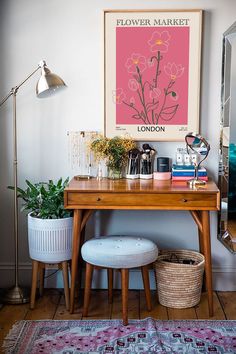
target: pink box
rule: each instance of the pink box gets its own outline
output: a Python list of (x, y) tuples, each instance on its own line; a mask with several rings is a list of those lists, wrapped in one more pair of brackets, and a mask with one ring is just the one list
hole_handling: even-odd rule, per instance
[(157, 180), (167, 180), (171, 179), (171, 172), (154, 172), (153, 174), (153, 178)]

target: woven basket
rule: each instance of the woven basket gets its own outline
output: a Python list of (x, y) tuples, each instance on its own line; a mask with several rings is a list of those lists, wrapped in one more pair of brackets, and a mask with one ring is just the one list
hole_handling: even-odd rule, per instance
[[(205, 259), (203, 255), (197, 252), (188, 250), (167, 250), (159, 252), (161, 253), (154, 264), (157, 289), (160, 304), (167, 307), (176, 308), (186, 308), (194, 306), (200, 302), (202, 283), (205, 261)], [(164, 261), (171, 258), (173, 262), (173, 257), (179, 260), (185, 260), (189, 259), (194, 260), (196, 264), (185, 264)]]

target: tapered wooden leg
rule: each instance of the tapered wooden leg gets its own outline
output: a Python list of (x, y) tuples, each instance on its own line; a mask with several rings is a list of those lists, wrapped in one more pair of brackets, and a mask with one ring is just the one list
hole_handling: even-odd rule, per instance
[(108, 268), (107, 270), (108, 284), (108, 298), (109, 304), (111, 304), (113, 300), (113, 270), (112, 268)]
[(63, 261), (62, 264), (63, 279), (64, 285), (64, 291), (65, 297), (66, 309), (69, 310), (70, 306), (69, 308), (70, 303), (69, 298), (69, 285), (68, 268), (68, 263), (67, 261)]
[(32, 263), (32, 279), (31, 288), (30, 305), (30, 309), (34, 309), (35, 303), (36, 292), (37, 284), (38, 274), (38, 270), (39, 262), (35, 260), (33, 260)]
[(200, 253), (203, 253), (203, 242), (202, 231), (201, 233), (200, 229), (198, 229), (199, 244), (199, 249)]
[(147, 265), (141, 267), (143, 281), (145, 293), (146, 302), (148, 311), (151, 311), (151, 294), (150, 290), (149, 275), (149, 270)]
[[(80, 237), (79, 244), (79, 250), (78, 263), (77, 274), (78, 274), (77, 278), (78, 284), (76, 284), (78, 290), (78, 294), (79, 293), (81, 289), (82, 275), (83, 266), (84, 262), (80, 251), (85, 239), (86, 224), (90, 216), (92, 215), (93, 211), (94, 210), (83, 210), (81, 217)], [(80, 299), (79, 300), (80, 302)]]
[(39, 262), (39, 295), (42, 296), (43, 296), (44, 285), (45, 269), (45, 264), (41, 262)]
[(203, 248), (202, 233), (202, 223), (201, 212), (194, 210), (190, 211), (191, 214), (198, 227), (199, 243), (199, 250), (201, 254), (203, 252)]
[(121, 269), (121, 276), (122, 294), (122, 313), (123, 323), (124, 325), (128, 325), (128, 293), (129, 275), (129, 269), (125, 268), (126, 269)]
[[(81, 289), (82, 277), (83, 263), (84, 263), (83, 259), (81, 255), (81, 252), (79, 252), (78, 263), (77, 277), (78, 285), (78, 291), (82, 290)], [(85, 234), (85, 230), (86, 226), (85, 225), (81, 231), (80, 243), (79, 248), (80, 249), (84, 242)]]
[(86, 317), (88, 313), (88, 309), (90, 300), (91, 284), (93, 272), (94, 267), (92, 264), (86, 263), (86, 268), (85, 281), (84, 298), (83, 315), (85, 317)]
[(205, 270), (206, 284), (208, 295), (209, 316), (213, 316), (213, 300), (212, 279), (212, 273), (211, 252), (210, 232), (209, 217), (209, 211), (202, 211), (202, 233), (203, 249), (203, 253), (205, 257)]
[[(204, 254), (203, 237), (202, 228), (203, 227), (198, 227), (199, 246), (199, 249), (200, 253)], [(204, 273), (202, 289), (202, 291), (206, 291), (206, 273)], [(201, 223), (200, 225), (202, 226), (202, 214), (200, 213), (198, 213), (200, 222)]]
[(80, 242), (81, 228), (82, 214), (82, 210), (78, 210), (76, 209), (74, 210), (73, 231), (72, 249), (71, 280), (70, 301), (70, 313), (74, 313), (74, 308), (75, 288), (76, 280), (78, 264), (79, 250)]
[[(191, 214), (198, 227), (198, 231), (199, 245), (199, 249), (200, 253), (204, 254), (203, 237), (203, 232), (202, 219), (202, 215), (201, 211), (198, 211), (194, 210), (189, 212), (191, 213)], [(202, 289), (204, 292), (206, 290), (205, 273), (204, 276), (203, 282)]]

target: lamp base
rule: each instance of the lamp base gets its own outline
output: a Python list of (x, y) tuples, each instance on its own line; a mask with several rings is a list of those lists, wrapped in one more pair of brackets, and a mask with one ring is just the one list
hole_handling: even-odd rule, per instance
[(205, 183), (207, 182), (199, 179), (190, 179), (192, 180), (188, 180), (187, 182), (190, 188), (194, 188), (193, 189), (198, 187), (199, 186), (207, 184)]
[(28, 288), (21, 288), (18, 286), (14, 286), (14, 287), (9, 289), (3, 294), (2, 299), (1, 297), (2, 302), (10, 304), (19, 304), (28, 303), (30, 299), (30, 292)]

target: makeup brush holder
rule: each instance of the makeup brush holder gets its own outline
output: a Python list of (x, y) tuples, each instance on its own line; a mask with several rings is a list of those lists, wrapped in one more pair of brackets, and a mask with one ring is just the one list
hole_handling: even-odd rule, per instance
[(154, 160), (153, 156), (150, 156), (146, 155), (145, 158), (141, 157), (140, 162), (140, 179), (152, 179), (153, 177), (153, 168)]
[(138, 179), (140, 175), (140, 160), (138, 155), (137, 157), (133, 158), (134, 157), (129, 157), (127, 166), (126, 177), (128, 179)]

